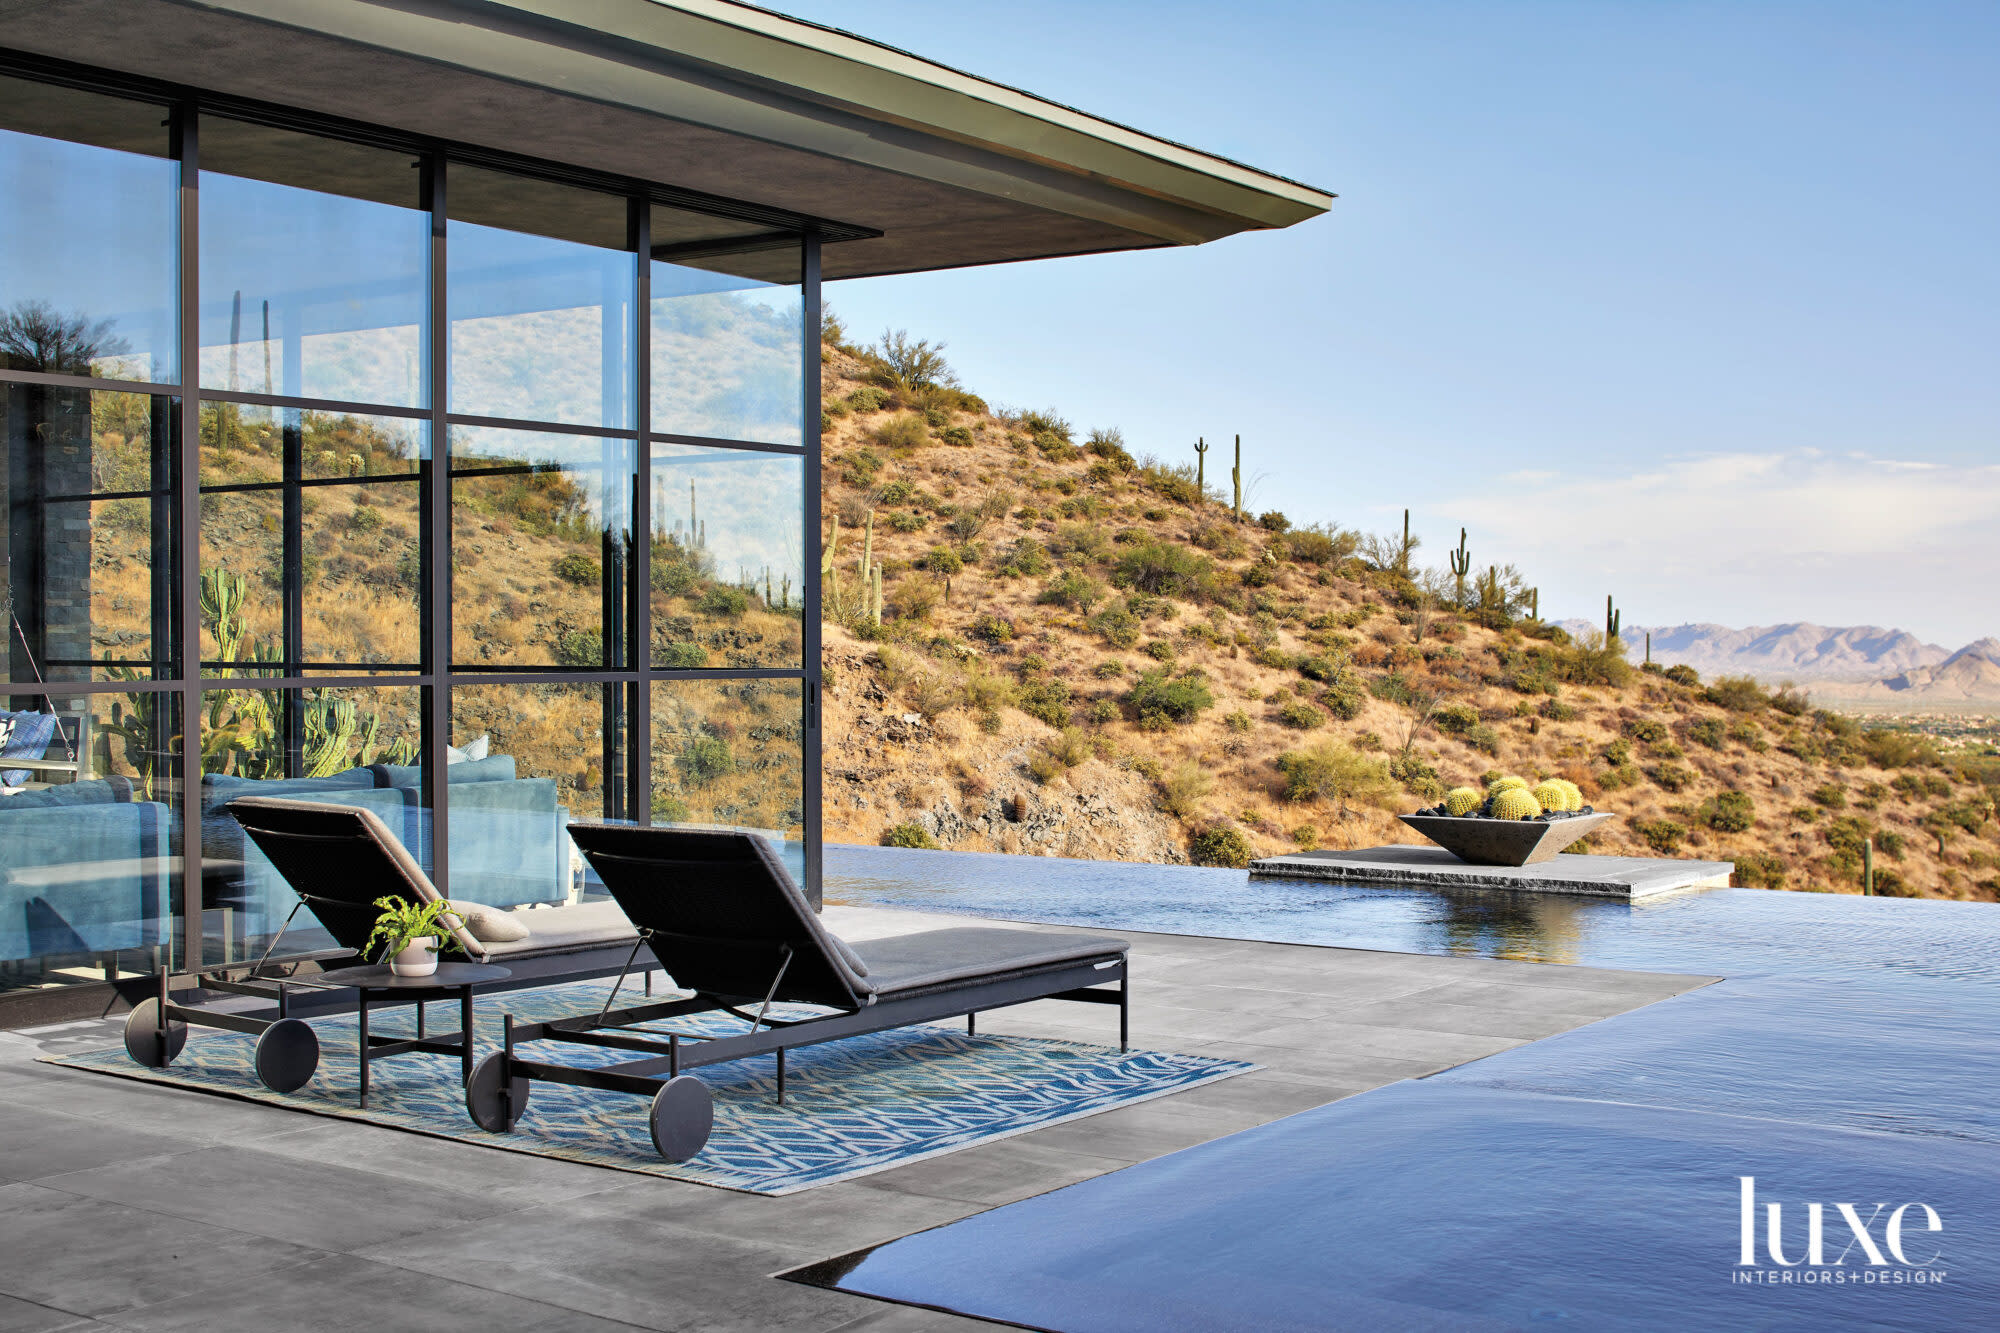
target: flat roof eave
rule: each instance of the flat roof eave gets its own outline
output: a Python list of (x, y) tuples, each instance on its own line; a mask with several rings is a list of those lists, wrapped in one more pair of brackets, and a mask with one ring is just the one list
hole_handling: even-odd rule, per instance
[(1242, 231), (1290, 226), (1327, 211), (1332, 194), (1073, 109), (878, 43), (730, 0), (433, 0), (419, 7), (387, 0), (49, 0), (29, 6), (0, 5), (0, 44), (255, 101), (278, 103), (424, 136), (716, 195), (877, 234), (828, 247), (824, 275), (836, 278), (1205, 242)]

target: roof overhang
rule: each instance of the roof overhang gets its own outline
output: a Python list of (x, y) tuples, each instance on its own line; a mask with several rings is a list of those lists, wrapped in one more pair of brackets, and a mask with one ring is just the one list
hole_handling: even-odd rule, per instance
[(464, 145), (722, 197), (862, 234), (825, 249), (823, 275), (838, 278), (1202, 242), (1247, 230), (1285, 227), (1327, 211), (1332, 195), (844, 33), (723, 0), (0, 0), (0, 44), (23, 51)]

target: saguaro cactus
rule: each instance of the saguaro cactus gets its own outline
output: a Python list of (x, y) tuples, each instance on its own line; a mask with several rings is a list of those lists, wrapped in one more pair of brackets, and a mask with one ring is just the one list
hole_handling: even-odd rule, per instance
[(1615, 608), (1612, 595), (1607, 595), (1606, 604), (1606, 641), (1607, 646), (1619, 640), (1622, 612)]
[(1194, 448), (1197, 455), (1197, 489), (1200, 496), (1205, 499), (1205, 456), (1209, 448), (1205, 442), (1205, 438), (1199, 438)]
[(1233, 513), (1234, 521), (1242, 523), (1242, 505), (1241, 438), (1239, 433), (1235, 438), (1235, 455), (1231, 473), (1233, 492)]
[(201, 614), (217, 643), (219, 659), (225, 663), (235, 663), (247, 630), (242, 615), (248, 592), (247, 578), (223, 567), (201, 574), (199, 582), (199, 601)]
[(1455, 576), (1456, 586), (1455, 590), (1456, 604), (1461, 608), (1466, 604), (1465, 591), (1465, 582), (1470, 567), (1465, 528), (1461, 528), (1461, 538), (1456, 550), (1449, 554), (1450, 566)]
[(1539, 587), (1530, 588), (1527, 599), (1530, 619), (1539, 621)]

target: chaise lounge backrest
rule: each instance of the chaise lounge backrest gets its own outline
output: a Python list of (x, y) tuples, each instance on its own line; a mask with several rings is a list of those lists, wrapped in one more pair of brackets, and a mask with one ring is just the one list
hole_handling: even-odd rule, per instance
[[(414, 858), (374, 812), (361, 807), (267, 797), (241, 797), (229, 803), (228, 811), (341, 946), (364, 955), (379, 912), (374, 900), (387, 896), (418, 903), (438, 901), (441, 896)], [(484, 961), (485, 947), (457, 923), (448, 923), (452, 936), (469, 959)]]
[(652, 951), (677, 986), (724, 999), (761, 1001), (784, 969), (776, 1000), (853, 1009), (871, 1002), (873, 992), (859, 959), (824, 928), (765, 839), (741, 832), (572, 823), (570, 836), (633, 924), (645, 933)]

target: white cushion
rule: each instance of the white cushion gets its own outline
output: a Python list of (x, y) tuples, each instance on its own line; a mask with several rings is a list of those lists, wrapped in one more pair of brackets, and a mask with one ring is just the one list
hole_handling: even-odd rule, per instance
[(463, 747), (447, 745), (448, 764), (478, 761), (488, 757), (490, 746), (490, 733), (484, 733)]
[(515, 941), (527, 938), (530, 933), (527, 926), (513, 913), (475, 904), (456, 904), (466, 929), (477, 939), (486, 943)]
[(492, 942), (486, 946), (487, 956), (494, 961), (503, 961), (509, 955), (554, 950), (579, 949), (606, 943), (628, 943), (636, 939), (636, 931), (615, 902), (607, 900), (508, 914), (527, 928), (524, 939)]

